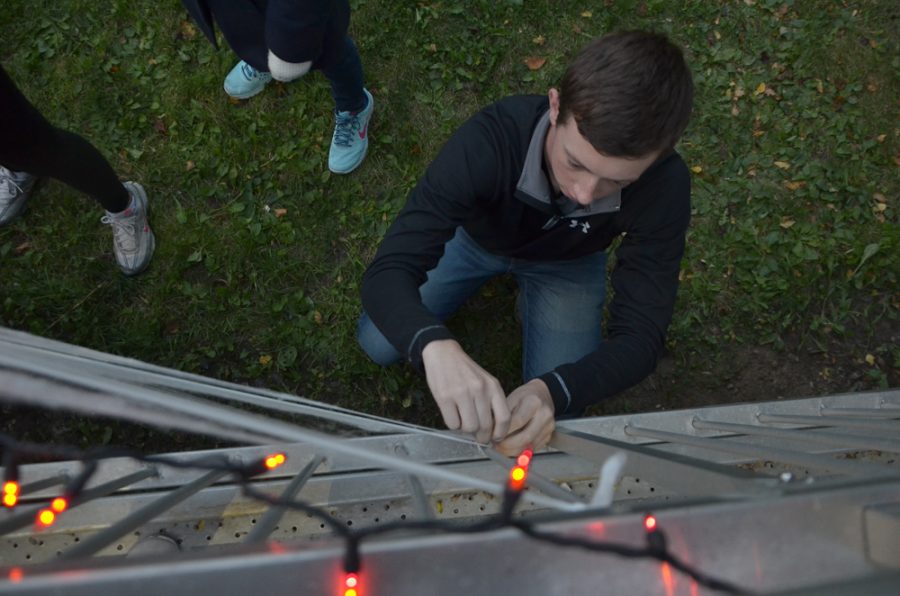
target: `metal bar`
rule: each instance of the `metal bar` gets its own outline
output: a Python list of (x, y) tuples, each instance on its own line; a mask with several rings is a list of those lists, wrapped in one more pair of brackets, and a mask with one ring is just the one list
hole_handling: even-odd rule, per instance
[(70, 477), (66, 474), (59, 474), (61, 475), (52, 476), (26, 484), (21, 485), (20, 490), (20, 495), (23, 496), (55, 486), (67, 484), (70, 480)]
[[(564, 489), (551, 480), (537, 473), (533, 469), (529, 469), (527, 477), (526, 487), (535, 488), (552, 497), (571, 502), (583, 503), (580, 499), (570, 492)], [(488, 448), (483, 450), (488, 457), (503, 467), (508, 474), (512, 468), (512, 463), (510, 459), (491, 448)]]
[(213, 470), (193, 482), (171, 492), (104, 529), (66, 551), (62, 553), (60, 559), (70, 559), (78, 557), (84, 557), (92, 555), (129, 532), (133, 531), (163, 512), (187, 499), (204, 488), (210, 485), (231, 472), (225, 470)]
[(796, 451), (751, 445), (730, 440), (699, 437), (676, 433), (626, 425), (624, 430), (627, 435), (652, 438), (677, 444), (684, 444), (716, 451), (728, 452), (759, 460), (774, 460), (819, 469), (839, 472), (855, 476), (866, 474), (877, 476), (891, 475), (892, 471), (887, 467), (856, 461), (846, 461)]
[[(430, 519), (434, 517), (434, 513), (421, 482), (417, 476), (409, 474), (404, 477), (410, 489), (412, 498), (420, 515), (426, 519)], [(409, 457), (409, 452), (404, 443), (399, 443), (395, 445), (394, 451), (402, 456)]]
[(817, 443), (843, 448), (853, 448), (877, 450), (892, 452), (900, 452), (900, 441), (891, 441), (857, 435), (836, 435), (813, 430), (776, 428), (706, 420), (695, 417), (692, 421), (693, 427), (700, 430), (715, 430), (755, 436), (762, 436)]
[(748, 471), (683, 455), (668, 453), (647, 446), (628, 443), (569, 429), (557, 428), (550, 443), (552, 447), (600, 464), (617, 451), (624, 451), (627, 455), (625, 473), (631, 476), (638, 476), (650, 478), (682, 495), (706, 495), (718, 493), (724, 496), (739, 495), (743, 498), (764, 494), (777, 487), (775, 479), (755, 474)]
[[(169, 428), (183, 428), (199, 421), (218, 427), (214, 436), (231, 440), (239, 433), (243, 436), (254, 436), (260, 444), (278, 441), (307, 442), (315, 445), (318, 450), (355, 457), (376, 466), (456, 482), (468, 483), (471, 487), (498, 495), (503, 495), (504, 484), (470, 477), (466, 478), (437, 466), (422, 463), (383, 453), (360, 449), (344, 440), (268, 417), (251, 414), (234, 408), (156, 391), (140, 386), (134, 386), (110, 380), (83, 377), (71, 378), (72, 371), (49, 370), (42, 366), (13, 362), (12, 365), (40, 376), (54, 378), (61, 382), (80, 385), (99, 393), (85, 393), (83, 403), (73, 404), (66, 401), (54, 401), (53, 406), (68, 409), (80, 408), (90, 410), (98, 398), (118, 398), (110, 407), (120, 406), (116, 412), (120, 418), (145, 423), (147, 413), (160, 414), (153, 409), (160, 409), (167, 413)], [(584, 505), (565, 502), (539, 494), (534, 494), (530, 496), (536, 504), (564, 511), (582, 510)], [(48, 395), (41, 394), (44, 401), (38, 400), (27, 403), (47, 405)], [(22, 376), (21, 382), (29, 383), (29, 376)], [(159, 424), (159, 419), (153, 419), (153, 424)], [(4, 360), (0, 354), (0, 366)]]
[(756, 417), (760, 423), (791, 423), (818, 426), (858, 428), (892, 432), (900, 432), (900, 421), (884, 420), (864, 420), (834, 417), (775, 414), (761, 413)]
[[(271, 506), (248, 535), (245, 542), (250, 543), (264, 542), (274, 529), (285, 513), (287, 508), (279, 506)], [(280, 495), (282, 500), (292, 500), (324, 460), (323, 456), (316, 455), (295, 477)]]
[(436, 432), (428, 428), (374, 416), (335, 406), (269, 390), (242, 386), (202, 376), (148, 364), (140, 361), (115, 356), (78, 347), (76, 354), (69, 351), (72, 347), (62, 343), (58, 349), (54, 346), (39, 346), (9, 338), (3, 338), (22, 349), (40, 352), (43, 361), (50, 357), (90, 364), (100, 371), (105, 371), (107, 377), (136, 383), (147, 382), (157, 386), (187, 392), (201, 392), (208, 396), (247, 403), (274, 410), (311, 416), (351, 426), (371, 432), (396, 432), (400, 430), (427, 432)]
[(873, 409), (859, 408), (831, 407), (822, 407), (819, 412), (822, 416), (832, 417), (833, 416), (844, 416), (874, 418), (900, 419), (900, 408), (877, 408)]
[[(156, 474), (155, 468), (149, 467), (137, 472), (85, 490), (73, 499), (69, 506), (70, 510), (76, 506), (97, 498), (108, 495), (125, 486), (138, 482)], [(0, 536), (27, 526), (34, 522), (36, 514), (42, 508), (39, 506), (17, 512), (0, 522)]]

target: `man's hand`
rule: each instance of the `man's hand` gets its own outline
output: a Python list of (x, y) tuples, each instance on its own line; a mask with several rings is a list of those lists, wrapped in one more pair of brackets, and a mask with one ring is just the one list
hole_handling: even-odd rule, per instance
[(470, 358), (456, 340), (437, 340), (428, 343), (421, 352), (428, 385), (448, 428), (475, 434), (478, 442), (485, 443), (492, 439), (497, 441), (506, 436), (510, 421), (510, 413), (504, 391), (497, 380)]
[(534, 379), (511, 392), (507, 400), (512, 415), (508, 434), (495, 448), (500, 452), (509, 456), (517, 455), (527, 448), (538, 449), (544, 446), (549, 442), (555, 427), (555, 409), (550, 391), (544, 382), (539, 379)]

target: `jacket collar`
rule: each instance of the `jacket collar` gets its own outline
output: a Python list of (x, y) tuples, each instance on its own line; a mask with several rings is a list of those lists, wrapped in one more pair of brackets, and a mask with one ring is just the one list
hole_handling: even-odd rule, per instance
[(515, 196), (530, 206), (547, 213), (567, 218), (575, 218), (620, 211), (621, 206), (621, 190), (597, 199), (585, 207), (564, 196), (556, 197), (549, 180), (543, 170), (544, 142), (550, 125), (548, 109), (538, 121), (532, 134), (521, 175), (516, 186)]

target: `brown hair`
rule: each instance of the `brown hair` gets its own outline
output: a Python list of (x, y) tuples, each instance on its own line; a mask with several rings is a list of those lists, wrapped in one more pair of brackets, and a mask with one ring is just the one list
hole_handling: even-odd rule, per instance
[(569, 115), (574, 118), (579, 132), (599, 153), (619, 157), (643, 157), (655, 151), (667, 152), (672, 149), (686, 128), (691, 113), (693, 98), (693, 84), (691, 74), (680, 49), (661, 34), (638, 31), (629, 31), (609, 34), (594, 40), (584, 47), (568, 68), (561, 82), (559, 123), (565, 123)]

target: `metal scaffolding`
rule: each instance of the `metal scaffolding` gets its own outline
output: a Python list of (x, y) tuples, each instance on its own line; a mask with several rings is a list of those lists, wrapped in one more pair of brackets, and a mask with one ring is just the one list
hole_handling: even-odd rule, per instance
[[(537, 539), (520, 527), (508, 526), (472, 534), (451, 531), (497, 515), (503, 505), (510, 460), (465, 436), (374, 417), (285, 394), (206, 378), (0, 328), (0, 401), (109, 417), (245, 443), (247, 447), (142, 458), (123, 454), (99, 459), (86, 485), (50, 528), (36, 529), (35, 515), (85, 471), (84, 459), (20, 465), (21, 500), (14, 510), (0, 511), (0, 594), (193, 594), (202, 589), (218, 595), (249, 594), (264, 588), (266, 594), (336, 594), (346, 559), (345, 533), (395, 525), (409, 527), (361, 543), (363, 596), (382, 594), (684, 594), (715, 593), (666, 563), (648, 557), (627, 559)], [(534, 455), (525, 491), (512, 516), (538, 533), (640, 548), (645, 542), (644, 518), (651, 511), (667, 536), (667, 549), (694, 567), (750, 592), (895, 594), (900, 583), (900, 390), (875, 392), (559, 422), (550, 449)], [(288, 457), (285, 465), (243, 481), (212, 461), (243, 467), (277, 449)], [(171, 551), (148, 555), (142, 545), (162, 535)], [(287, 503), (300, 502), (328, 512), (328, 520)], [(324, 423), (341, 426), (341, 437), (311, 429)], [(233, 405), (248, 405), (272, 415), (250, 414)], [(424, 530), (443, 522), (441, 532)]]

